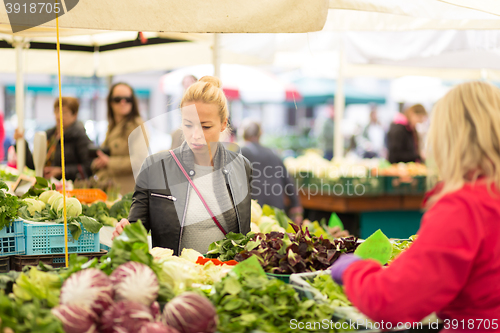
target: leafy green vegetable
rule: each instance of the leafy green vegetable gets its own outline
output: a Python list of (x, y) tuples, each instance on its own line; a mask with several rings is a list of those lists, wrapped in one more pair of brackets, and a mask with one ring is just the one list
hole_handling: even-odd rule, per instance
[(320, 274), (313, 279), (313, 281), (308, 281), (311, 285), (311, 286), (315, 288), (321, 293), (327, 297), (333, 307), (347, 306), (351, 306), (351, 303), (346, 296), (342, 287), (333, 281), (329, 274)]
[(254, 235), (248, 242), (244, 251), (239, 252), (234, 259), (240, 262), (254, 255), (258, 258), (262, 266), (266, 272), (280, 274), (289, 274), (294, 273), (309, 272), (326, 269), (331, 266), (341, 253), (349, 253), (354, 252), (357, 246), (357, 239), (353, 237), (330, 240), (321, 237), (311, 236), (307, 228), (303, 229), (295, 224), (291, 224), (296, 233), (292, 234), (277, 232), (273, 232), (266, 234), (259, 233)]
[(17, 279), (13, 287), (13, 292), (16, 298), (23, 301), (31, 301), (34, 299), (43, 300), (47, 300), (47, 306), (51, 308), (57, 306), (59, 303), (59, 299), (60, 289), (62, 285), (62, 279), (57, 274), (50, 272), (43, 272), (32, 266), (28, 273), (22, 273)]
[(17, 333), (64, 333), (60, 320), (53, 315), (47, 305), (47, 300), (34, 298), (31, 302), (26, 302), (6, 296), (2, 290), (0, 290), (0, 332), (7, 332), (6, 328), (10, 328)]
[(104, 225), (114, 227), (118, 221), (114, 218), (110, 217), (110, 213), (108, 207), (103, 201), (99, 201), (94, 203), (90, 206), (82, 205), (82, 214), (86, 216), (94, 218), (100, 222)]
[(11, 173), (5, 170), (1, 169), (0, 170), (0, 179), (3, 180), (8, 181), (15, 182), (19, 176)]
[(222, 261), (226, 261), (233, 260), (236, 255), (244, 250), (245, 246), (254, 235), (253, 233), (249, 233), (245, 235), (239, 233), (235, 233), (229, 232), (223, 240), (212, 243), (209, 247), (206, 256), (208, 258), (217, 258)]
[(222, 333), (228, 333), (249, 332), (253, 330), (258, 330), (269, 333), (296, 332), (290, 325), (290, 319), (294, 318), (299, 322), (319, 322), (326, 319), (329, 323), (333, 311), (328, 304), (319, 304), (312, 300), (301, 300), (293, 287), (277, 279), (270, 280), (263, 276), (250, 274), (243, 277), (238, 277), (233, 274), (229, 274), (215, 285), (210, 297), (218, 312), (219, 320), (218, 331)]
[(45, 178), (41, 177), (36, 177), (36, 182), (21, 198), (23, 199), (29, 197), (37, 197), (42, 193), (48, 190), (54, 190), (56, 189), (55, 184), (50, 184)]
[(0, 230), (11, 225), (13, 220), (17, 217), (17, 213), (19, 208), (21, 204), (17, 197), (3, 191), (4, 190), (8, 191), (9, 189), (5, 182), (0, 180)]
[(390, 263), (398, 256), (412, 245), (417, 236), (413, 235), (407, 240), (397, 240), (392, 242), (392, 252), (391, 257), (388, 262), (389, 263)]
[(130, 199), (123, 199), (115, 203), (111, 207), (109, 211), (109, 215), (112, 217), (116, 218), (117, 221), (119, 221), (123, 218), (128, 218), (132, 202), (132, 200)]

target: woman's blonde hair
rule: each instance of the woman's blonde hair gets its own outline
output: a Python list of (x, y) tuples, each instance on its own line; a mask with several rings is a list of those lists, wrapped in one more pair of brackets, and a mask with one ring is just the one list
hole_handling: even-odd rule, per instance
[(197, 82), (191, 85), (185, 92), (181, 101), (181, 108), (188, 103), (195, 102), (200, 102), (208, 104), (213, 104), (217, 105), (221, 122), (224, 122), (229, 116), (227, 100), (222, 89), (222, 84), (219, 78), (211, 76), (204, 76)]
[(445, 194), (460, 189), (466, 181), (474, 181), (480, 176), (484, 176), (500, 190), (500, 90), (492, 85), (484, 82), (468, 82), (457, 86), (447, 93), (434, 107), (428, 139), (429, 154), (434, 158), (439, 173), (444, 184), (443, 189), (430, 201), (434, 202)]

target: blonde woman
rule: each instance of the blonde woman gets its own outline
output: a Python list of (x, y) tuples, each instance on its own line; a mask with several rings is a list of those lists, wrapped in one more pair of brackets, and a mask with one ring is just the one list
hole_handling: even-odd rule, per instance
[(346, 293), (352, 303), (373, 320), (389, 322), (394, 325), (398, 322), (415, 322), (434, 312), (443, 320), (445, 329), (484, 331), (488, 329), (499, 330), (500, 321), (500, 143), (500, 89), (481, 81), (458, 85), (437, 103), (434, 110), (429, 135), (429, 154), (435, 159), (442, 181), (441, 185), (430, 192), (426, 202), (429, 209), (424, 215), (418, 237), (412, 246), (387, 268), (372, 260), (362, 260), (352, 255), (342, 256), (331, 268), (332, 279), (344, 284)]
[[(121, 82), (113, 85), (110, 90), (107, 100), (108, 114), (108, 119), (109, 123), (105, 141), (102, 146), (103, 150), (98, 152), (98, 156), (92, 163), (92, 167), (95, 171), (100, 183), (111, 182), (119, 187), (122, 195), (134, 191), (135, 183), (132, 167), (130, 160), (128, 139), (133, 130), (142, 124), (142, 120), (139, 114), (138, 103), (133, 88), (125, 83)], [(108, 151), (107, 155), (103, 151)]]
[(221, 81), (214, 77), (204, 77), (187, 89), (181, 101), (182, 129), (185, 140), (177, 149), (155, 154), (147, 158), (138, 177), (129, 218), (119, 222), (115, 229), (114, 237), (122, 232), (125, 225), (140, 219), (147, 229), (151, 231), (153, 246), (173, 249), (175, 254), (180, 254), (183, 248), (189, 248), (205, 254), (210, 243), (223, 239), (225, 234), (229, 232), (249, 233), (250, 229), (250, 190), (251, 170), (250, 163), (241, 155), (228, 150), (218, 141), (223, 132), (227, 131), (228, 113), (227, 100), (221, 88)]

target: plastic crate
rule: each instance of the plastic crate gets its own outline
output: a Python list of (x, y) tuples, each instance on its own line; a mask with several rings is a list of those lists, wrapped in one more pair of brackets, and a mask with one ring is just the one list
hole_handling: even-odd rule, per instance
[(398, 195), (409, 194), (420, 194), (425, 193), (426, 189), (426, 176), (403, 177), (389, 176), (385, 176), (384, 179), (385, 189), (385, 193), (390, 194)]
[[(92, 203), (99, 200), (106, 201), (107, 199), (107, 194), (103, 191), (99, 189), (74, 189), (76, 190), (72, 190), (66, 191), (66, 195), (70, 197), (76, 197), (80, 202), (88, 204), (88, 203)], [(62, 193), (62, 190), (59, 190), (60, 193)]]
[[(373, 196), (382, 195), (384, 192), (384, 182), (382, 178), (376, 177), (366, 177), (362, 178), (356, 177), (341, 177), (338, 182), (341, 186), (341, 196)], [(339, 195), (339, 190), (335, 188), (332, 189), (335, 195)]]
[(10, 271), (10, 256), (2, 256), (4, 257), (0, 257), (0, 273), (6, 273)]
[[(41, 262), (47, 265), (51, 265), (52, 267), (57, 268), (65, 267), (65, 254), (59, 254), (55, 255), (16, 255), (11, 257), (11, 269), (17, 271), (22, 271), (24, 267), (29, 266), (37, 266)], [(77, 255), (80, 256), (88, 257), (90, 260), (94, 258), (99, 258), (108, 253), (102, 250), (101, 252), (89, 253), (82, 253)]]
[(23, 222), (20, 220), (14, 220), (11, 225), (0, 230), (0, 256), (5, 256), (25, 253), (25, 239), (23, 226)]
[[(24, 222), (24, 227), (26, 243), (26, 255), (57, 254), (65, 253), (64, 224), (33, 223), (28, 223)], [(82, 233), (77, 241), (76, 239), (75, 241), (68, 230), (68, 253), (83, 253), (100, 252), (99, 233), (91, 233), (85, 230), (82, 225)]]

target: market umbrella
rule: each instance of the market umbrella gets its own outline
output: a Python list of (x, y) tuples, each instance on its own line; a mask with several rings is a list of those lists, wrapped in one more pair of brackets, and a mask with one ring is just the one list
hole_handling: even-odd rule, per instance
[[(296, 90), (294, 86), (281, 81), (273, 74), (258, 68), (242, 65), (222, 64), (220, 77), (223, 84), (223, 88), (229, 100), (240, 100), (246, 103), (282, 103), (286, 101), (301, 101), (300, 93)], [(182, 94), (182, 79), (187, 75), (193, 75), (200, 78), (206, 75), (213, 75), (214, 71), (213, 65), (200, 65), (179, 69), (167, 74), (162, 77), (161, 82), (162, 90), (167, 94), (176, 96)]]
[[(297, 80), (293, 82), (296, 87), (303, 98), (300, 104), (308, 106), (331, 103), (335, 96), (336, 86), (336, 81), (332, 79), (322, 78), (310, 78), (308, 77)], [(386, 100), (384, 96), (372, 95), (359, 90), (352, 86), (346, 85), (345, 90), (345, 104), (365, 104), (370, 103), (385, 104)]]

